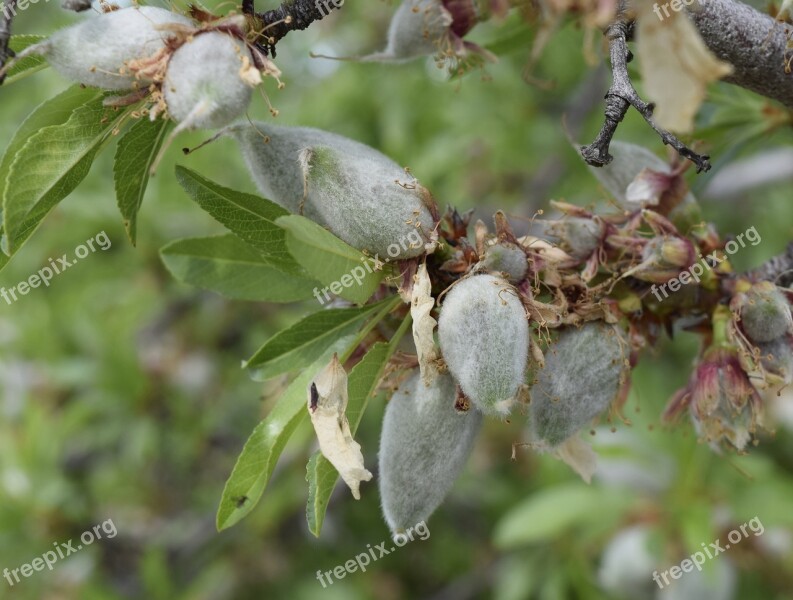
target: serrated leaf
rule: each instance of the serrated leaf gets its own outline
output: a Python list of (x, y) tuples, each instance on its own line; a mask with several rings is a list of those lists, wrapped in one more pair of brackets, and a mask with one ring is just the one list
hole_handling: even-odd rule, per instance
[(232, 527), (251, 512), (260, 499), (269, 481), (277, 461), (289, 439), (302, 421), (307, 418), (306, 401), (306, 391), (312, 380), (330, 359), (334, 353), (341, 353), (357, 342), (352, 335), (337, 341), (316, 361), (292, 382), (265, 419), (256, 427), (245, 445), (225, 486), (218, 510), (216, 524), (219, 531)]
[(283, 270), (305, 275), (287, 249), (285, 232), (274, 223), (277, 218), (290, 214), (285, 209), (260, 197), (229, 189), (209, 180), (186, 168), (177, 165), (176, 172), (177, 181), (199, 206), (238, 237), (267, 256)]
[(124, 220), (124, 225), (131, 243), (136, 246), (137, 216), (143, 201), (150, 174), (150, 168), (173, 122), (161, 119), (152, 122), (149, 118), (142, 118), (135, 123), (121, 139), (118, 145), (114, 162), (114, 180), (118, 207)]
[(13, 159), (8, 174), (3, 199), (3, 218), (9, 256), (17, 251), (55, 205), (72, 192), (86, 176), (95, 157), (102, 146), (125, 116), (127, 111), (110, 109), (103, 106), (103, 92), (94, 90), (86, 103), (75, 109), (64, 123), (44, 127), (29, 137)]
[(177, 280), (204, 289), (213, 291), (231, 299), (280, 303), (304, 300), (311, 297), (317, 282), (281, 270), (271, 260), (232, 234), (202, 238), (189, 238), (174, 242), (161, 249), (161, 257), (166, 267)]
[(494, 537), (497, 548), (508, 549), (527, 544), (537, 543), (555, 539), (571, 528), (594, 519), (600, 522), (617, 517), (634, 501), (621, 491), (588, 486), (581, 483), (554, 486), (539, 491), (506, 513), (496, 526)]
[[(351, 371), (348, 378), (348, 404), (346, 414), (350, 424), (350, 431), (354, 437), (370, 399), (376, 390), (386, 366), (392, 355), (395, 348), (394, 344), (378, 343), (372, 347), (363, 359)], [(306, 478), (309, 484), (309, 494), (306, 511), (309, 530), (318, 537), (321, 531), (330, 498), (339, 478), (339, 473), (318, 450), (308, 461)]]
[(303, 368), (312, 363), (331, 345), (334, 339), (347, 334), (360, 325), (362, 321), (382, 306), (382, 302), (359, 308), (353, 308), (322, 310), (306, 317), (291, 327), (280, 332), (267, 341), (243, 367), (254, 370), (253, 375), (256, 380), (263, 381), (294, 370)]
[[(0, 221), (2, 221), (2, 201), (8, 181), (9, 170), (14, 159), (19, 151), (30, 137), (45, 127), (65, 123), (76, 108), (83, 105), (89, 100), (95, 96), (96, 91), (74, 86), (38, 106), (23, 122), (15, 133), (0, 162)], [(0, 252), (0, 271), (10, 261), (6, 254)], [(1, 223), (0, 225), (0, 231), (4, 231)], [(7, 246), (4, 242), (3, 247)]]
[[(13, 67), (8, 70), (3, 86), (5, 87), (27, 76), (47, 67), (48, 65), (45, 59), (40, 56), (29, 56), (18, 61)], [(16, 35), (11, 38), (9, 48), (18, 54), (26, 48), (46, 39), (46, 36), (30, 35)]]
[[(286, 241), (288, 249), (300, 265), (312, 276), (327, 286), (336, 286), (336, 291), (328, 290), (346, 300), (360, 304), (365, 303), (376, 290), (384, 276), (383, 271), (368, 270), (372, 267), (372, 260), (311, 220), (297, 215), (291, 215), (278, 218), (275, 223), (287, 232)], [(358, 280), (353, 279), (353, 273), (359, 274)], [(351, 284), (345, 286), (345, 281)]]

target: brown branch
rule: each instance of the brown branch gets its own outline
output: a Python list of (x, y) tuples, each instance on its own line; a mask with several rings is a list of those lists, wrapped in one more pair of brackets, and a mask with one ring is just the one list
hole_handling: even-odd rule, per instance
[(243, 13), (254, 16), (257, 21), (257, 27), (263, 31), (259, 47), (275, 56), (275, 45), (292, 30), (305, 30), (314, 22), (325, 18), (335, 9), (341, 8), (345, 0), (288, 0), (282, 3), (279, 8), (261, 13), (255, 13), (254, 0), (243, 0), (242, 8)]
[[(11, 26), (14, 16), (16, 16), (16, 6), (17, 0), (7, 0), (6, 4), (0, 3), (2, 7), (2, 13), (0, 16), (0, 68), (4, 67), (8, 59), (15, 57), (14, 52), (9, 47), (11, 32)], [(0, 76), (0, 85), (5, 79), (5, 73)]]
[(785, 252), (771, 259), (758, 268), (747, 273), (747, 276), (754, 281), (770, 281), (775, 283), (779, 286), (787, 288), (793, 284), (793, 241), (788, 246)]
[(609, 42), (612, 71), (612, 84), (606, 95), (605, 122), (594, 142), (588, 146), (581, 147), (581, 154), (587, 163), (596, 167), (601, 167), (610, 163), (613, 158), (609, 152), (610, 144), (617, 129), (632, 105), (660, 137), (664, 144), (672, 146), (680, 156), (685, 157), (696, 165), (697, 172), (708, 171), (711, 167), (708, 156), (695, 153), (673, 135), (656, 124), (653, 118), (654, 105), (646, 103), (640, 98), (631, 81), (627, 65), (634, 58), (627, 45), (633, 34), (633, 22), (628, 20), (621, 10), (617, 20), (608, 27), (605, 34)]

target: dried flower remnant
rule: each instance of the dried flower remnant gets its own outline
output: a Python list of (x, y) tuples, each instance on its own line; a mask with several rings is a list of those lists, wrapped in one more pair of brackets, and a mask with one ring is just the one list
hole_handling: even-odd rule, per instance
[(426, 386), (430, 386), (438, 374), (438, 365), (439, 353), (434, 340), (434, 333), (437, 322), (430, 314), (436, 304), (432, 296), (431, 283), (427, 270), (426, 264), (421, 264), (414, 279), (411, 301), (411, 314), (413, 321), (412, 330), (419, 363), (422, 381)]
[(365, 467), (360, 445), (353, 439), (346, 414), (348, 400), (347, 375), (335, 354), (331, 361), (315, 378), (308, 390), (308, 411), (319, 442), (321, 452), (336, 469), (351, 491), (356, 500), (360, 499), (360, 482), (372, 480), (372, 475)]
[(712, 342), (703, 352), (687, 386), (676, 393), (666, 410), (665, 417), (669, 420), (688, 409), (698, 431), (703, 439), (719, 450), (725, 442), (742, 452), (763, 423), (761, 399), (742, 365), (738, 347), (729, 340), (729, 324), (731, 317), (728, 309), (724, 306), (717, 308), (713, 316), (713, 333)]
[(651, 2), (640, 2), (635, 6), (638, 10), (637, 51), (642, 77), (648, 98), (658, 106), (654, 116), (659, 126), (675, 133), (688, 133), (693, 130), (694, 119), (705, 97), (708, 85), (731, 74), (733, 70), (731, 65), (717, 59), (708, 48), (685, 12), (672, 12), (670, 18), (660, 21), (653, 12)]

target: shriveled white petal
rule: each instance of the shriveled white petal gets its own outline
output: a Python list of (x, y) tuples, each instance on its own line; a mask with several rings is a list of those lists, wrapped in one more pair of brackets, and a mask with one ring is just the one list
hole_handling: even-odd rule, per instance
[(664, 192), (669, 188), (671, 177), (664, 173), (653, 170), (645, 167), (631, 183), (626, 190), (626, 199), (628, 204), (642, 208), (658, 205)]
[(434, 332), (437, 322), (430, 314), (436, 303), (431, 294), (431, 281), (424, 262), (419, 267), (414, 279), (411, 301), (412, 330), (420, 368), (421, 378), (425, 386), (431, 386), (438, 374), (437, 361), (439, 357), (439, 353), (434, 341)]
[(571, 467), (587, 484), (591, 483), (591, 479), (597, 467), (597, 454), (592, 447), (578, 436), (574, 436), (552, 450), (551, 454)]
[(336, 469), (351, 491), (355, 499), (360, 499), (360, 481), (370, 481), (373, 476), (365, 467), (360, 445), (353, 440), (346, 413), (348, 398), (347, 375), (335, 354), (332, 360), (315, 378), (308, 391), (308, 411), (319, 442), (321, 452)]
[(732, 73), (732, 66), (717, 59), (707, 47), (693, 24), (685, 12), (670, 11), (669, 16), (661, 19), (656, 15), (651, 0), (642, 0), (635, 5), (638, 11), (637, 50), (644, 87), (648, 99), (656, 104), (655, 119), (662, 128), (679, 133), (690, 133), (693, 129), (695, 116), (705, 97), (707, 85)]

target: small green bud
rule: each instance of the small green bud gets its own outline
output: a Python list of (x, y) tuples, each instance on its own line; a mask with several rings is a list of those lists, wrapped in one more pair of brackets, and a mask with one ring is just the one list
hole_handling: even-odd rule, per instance
[(465, 394), (479, 410), (490, 416), (507, 416), (520, 387), (524, 384), (530, 343), (528, 319), (517, 291), (504, 279), (490, 275), (477, 275), (460, 281), (451, 290), (444, 300), (438, 324), (440, 347), (444, 360)]
[(252, 93), (252, 83), (261, 82), (261, 76), (252, 65), (250, 53), (243, 42), (226, 34), (213, 31), (196, 35), (176, 50), (168, 63), (163, 89), (169, 115), (177, 122), (190, 129), (212, 129), (224, 127), (244, 114), (250, 104)]
[(546, 366), (538, 371), (536, 383), (532, 389), (531, 414), (531, 428), (534, 439), (551, 447), (558, 446), (570, 438), (608, 408), (618, 395), (622, 385), (625, 372), (623, 345), (617, 326), (600, 323), (588, 323), (579, 329), (566, 327), (546, 354)]
[(742, 327), (748, 338), (754, 342), (770, 342), (784, 335), (793, 333), (793, 320), (789, 303), (783, 293), (771, 282), (760, 282), (752, 286), (742, 299), (739, 306), (739, 311)]
[(640, 280), (653, 283), (665, 283), (679, 275), (682, 270), (691, 266), (696, 261), (696, 251), (693, 244), (688, 239), (673, 235), (665, 235), (650, 239), (643, 249), (642, 262), (625, 274)]
[(355, 248), (395, 260), (417, 257), (425, 253), (425, 246), (435, 239), (436, 207), (430, 193), (392, 160), (368, 146), (334, 134), (309, 128), (283, 127), (258, 122), (252, 127), (246, 124), (227, 129), (238, 141), (247, 165), (263, 196), (292, 212), (301, 214), (326, 227), (337, 236)]
[(43, 55), (50, 65), (64, 77), (82, 84), (108, 90), (127, 90), (137, 86), (144, 87), (151, 82), (144, 79), (138, 80), (129, 67), (130, 62), (147, 58), (164, 49), (169, 36), (168, 25), (192, 26), (192, 22), (186, 17), (161, 8), (145, 6), (137, 6), (101, 14), (54, 33), (49, 39), (26, 50), (23, 55)]
[(387, 405), (382, 430), (379, 457), (379, 486), (384, 515), (390, 529), (397, 534), (427, 519), (441, 504), (465, 466), (482, 423), (482, 415), (474, 409), (461, 414), (455, 410), (456, 390), (454, 381), (447, 375), (438, 376), (430, 387), (425, 387), (417, 372), (400, 386)]
[(524, 280), (528, 272), (528, 262), (526, 254), (522, 249), (515, 245), (507, 242), (502, 242), (487, 247), (481, 264), (484, 269), (492, 273), (502, 273), (511, 283), (517, 283)]
[(560, 221), (550, 221), (546, 222), (548, 234), (559, 238), (562, 249), (575, 258), (581, 260), (588, 258), (602, 243), (606, 233), (606, 225), (598, 219), (575, 217), (568, 217)]

